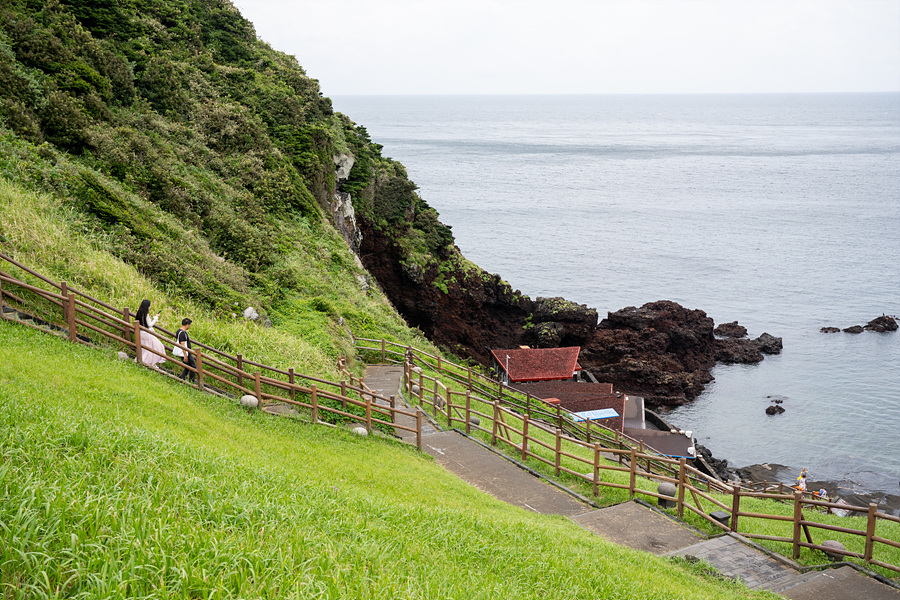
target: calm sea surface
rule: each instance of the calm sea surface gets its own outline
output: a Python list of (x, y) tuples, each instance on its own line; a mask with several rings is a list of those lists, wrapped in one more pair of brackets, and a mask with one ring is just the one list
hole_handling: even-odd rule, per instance
[[(881, 314), (900, 315), (900, 94), (851, 94), (839, 95), (482, 96), (333, 97), (335, 108), (367, 128), (373, 140), (384, 145), (383, 153), (403, 163), (425, 199), (452, 229), (465, 256), (531, 296), (561, 296), (597, 308), (600, 314), (664, 298), (704, 311), (718, 323), (738, 320), (754, 338), (765, 331), (784, 338), (784, 352), (753, 366), (718, 366), (713, 373), (716, 379), (698, 400), (670, 414), (670, 421), (694, 432), (699, 441), (734, 467), (769, 461), (811, 470), (812, 479), (838, 479), (854, 490), (900, 494), (900, 333), (821, 334), (820, 327), (861, 325)], [(774, 398), (782, 399), (786, 413), (770, 418), (764, 411)]]

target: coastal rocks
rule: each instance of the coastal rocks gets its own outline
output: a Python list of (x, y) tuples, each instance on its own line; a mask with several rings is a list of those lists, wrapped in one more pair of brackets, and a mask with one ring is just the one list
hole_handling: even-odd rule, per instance
[(717, 362), (728, 364), (752, 364), (760, 362), (764, 359), (764, 354), (779, 354), (783, 348), (782, 338), (777, 337), (764, 333), (755, 339), (739, 339), (729, 338), (716, 340), (715, 349), (715, 358)]
[(771, 355), (780, 354), (783, 348), (782, 338), (773, 336), (767, 333), (762, 333), (754, 342), (761, 353)]
[(841, 329), (829, 326), (820, 328), (820, 332), (825, 333), (836, 333), (841, 331), (852, 334), (860, 334), (866, 331), (881, 333), (893, 332), (898, 330), (897, 317), (885, 315), (883, 315), (868, 322), (865, 326), (857, 325)]
[(687, 309), (672, 301), (657, 301), (638, 307), (629, 307), (610, 313), (598, 326), (590, 342), (583, 347), (579, 362), (600, 380), (613, 382), (617, 388), (643, 396), (650, 407), (681, 404), (697, 396), (712, 378), (710, 372), (715, 363), (715, 338), (713, 334), (714, 322), (703, 311)]
[(695, 449), (697, 457), (701, 460), (701, 464), (706, 464), (713, 472), (709, 474), (715, 475), (719, 479), (723, 481), (728, 481), (732, 479), (733, 475), (733, 471), (729, 468), (727, 459), (718, 459), (714, 457), (709, 449), (695, 442)]
[(774, 404), (767, 407), (765, 411), (767, 415), (771, 415), (770, 416), (784, 413), (785, 409), (781, 406), (776, 404)]
[(714, 330), (714, 335), (727, 338), (733, 338), (737, 339), (746, 337), (748, 333), (746, 328), (738, 324), (737, 320), (732, 322), (720, 324)]
[(898, 330), (898, 324), (895, 318), (891, 316), (882, 315), (882, 316), (872, 320), (865, 326), (865, 330), (872, 331), (880, 333), (896, 331)]

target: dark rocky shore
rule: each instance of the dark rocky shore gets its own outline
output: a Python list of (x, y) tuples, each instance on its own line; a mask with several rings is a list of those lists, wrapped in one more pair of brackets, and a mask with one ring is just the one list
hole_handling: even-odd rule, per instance
[[(878, 505), (879, 510), (894, 515), (900, 515), (900, 495), (881, 493), (866, 493), (858, 492), (847, 482), (839, 481), (817, 480), (811, 476), (807, 484), (807, 489), (811, 491), (826, 489), (828, 499), (835, 499), (840, 498), (852, 506), (867, 507), (869, 503), (873, 502)], [(791, 486), (795, 484), (800, 471), (784, 465), (772, 463), (765, 463), (727, 470), (730, 479), (758, 483), (766, 482), (783, 483), (787, 486)]]
[(490, 365), (489, 349), (528, 345), (534, 347), (582, 346), (579, 363), (599, 380), (613, 383), (622, 392), (644, 396), (649, 407), (676, 406), (696, 398), (712, 379), (711, 370), (718, 363), (758, 363), (765, 355), (781, 352), (781, 340), (766, 333), (752, 340), (737, 323), (717, 336), (714, 321), (701, 310), (690, 310), (670, 301), (659, 301), (611, 312), (598, 323), (598, 310), (560, 298), (530, 298), (511, 288), (506, 282), (469, 264), (454, 250), (443, 263), (426, 269), (402, 262), (402, 250), (389, 238), (362, 221), (360, 259), (410, 325), (421, 329), (435, 344), (485, 365)]

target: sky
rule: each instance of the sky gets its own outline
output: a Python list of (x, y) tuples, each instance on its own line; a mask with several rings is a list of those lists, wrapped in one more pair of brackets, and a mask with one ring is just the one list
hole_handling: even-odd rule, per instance
[(754, 93), (900, 91), (900, 0), (325, 0), (232, 0), (244, 16), (255, 25), (258, 37), (276, 49), (295, 56), (308, 75), (319, 80), (324, 95), (493, 94)]

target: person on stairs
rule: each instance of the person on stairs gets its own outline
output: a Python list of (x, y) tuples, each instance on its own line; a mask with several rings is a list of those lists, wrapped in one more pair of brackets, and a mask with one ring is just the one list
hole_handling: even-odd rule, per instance
[(154, 327), (159, 319), (159, 312), (151, 317), (149, 314), (151, 302), (145, 298), (141, 303), (136, 315), (135, 319), (142, 327), (140, 334), (140, 342), (142, 347), (141, 358), (141, 362), (147, 366), (158, 369), (158, 364), (166, 360), (165, 353), (165, 348), (162, 343), (155, 335)]
[(181, 347), (183, 355), (182, 361), (186, 365), (180, 376), (181, 379), (189, 378), (189, 381), (193, 383), (195, 380), (195, 372), (190, 370), (188, 367), (196, 369), (196, 361), (194, 355), (189, 351), (191, 348), (191, 341), (188, 332), (192, 322), (191, 318), (183, 318), (181, 326), (176, 335), (176, 343)]

